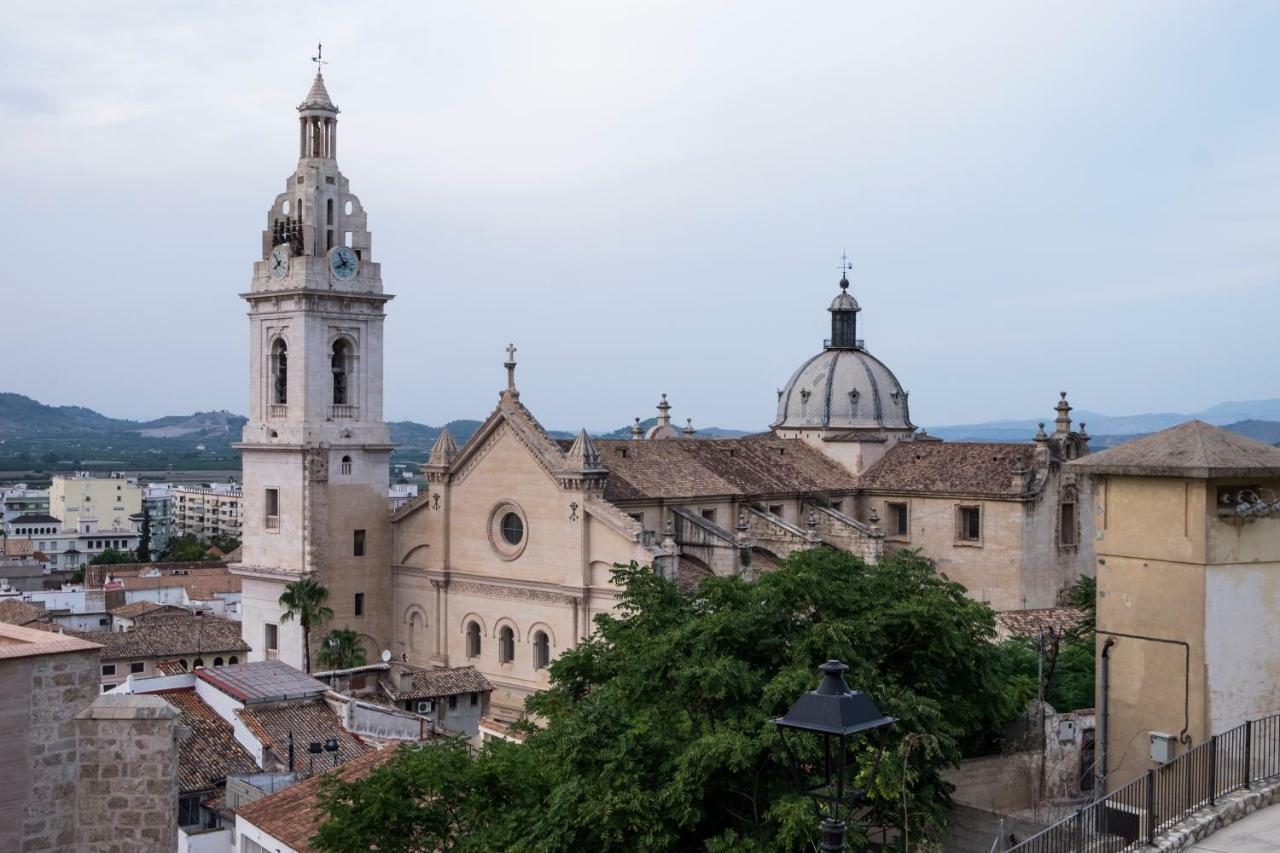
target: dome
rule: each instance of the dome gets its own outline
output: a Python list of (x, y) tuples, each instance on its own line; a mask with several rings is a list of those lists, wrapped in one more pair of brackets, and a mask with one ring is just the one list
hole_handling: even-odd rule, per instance
[(889, 368), (863, 349), (828, 349), (804, 362), (779, 393), (777, 418), (772, 428), (899, 429), (914, 429), (909, 417), (907, 394)]

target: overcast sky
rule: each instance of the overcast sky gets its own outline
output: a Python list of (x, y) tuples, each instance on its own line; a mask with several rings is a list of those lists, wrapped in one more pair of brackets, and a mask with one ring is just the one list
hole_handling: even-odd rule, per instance
[(387, 291), (386, 416), (432, 423), (487, 414), (504, 382), (504, 345), (516, 341), (523, 399), (548, 427), (606, 429), (649, 415), (661, 391), (695, 424), (759, 428), (773, 417), (777, 389), (825, 338), (841, 251), (849, 252), (863, 338), (911, 393), (913, 420), (924, 425), (1050, 414), (1059, 389), (1079, 408), (1114, 414), (1194, 410), (1220, 401), (1280, 396), (1275, 342), (1280, 311), (1280, 5), (1272, 3), (864, 3), (667, 2), (149, 4), (96, 2), (0, 6), (0, 149), (5, 167), (2, 390), (132, 418), (247, 405), (247, 289), (269, 206), (296, 163), (296, 106), (310, 86), (315, 41), (323, 39), (328, 89), (342, 110), (338, 162), (366, 208)]

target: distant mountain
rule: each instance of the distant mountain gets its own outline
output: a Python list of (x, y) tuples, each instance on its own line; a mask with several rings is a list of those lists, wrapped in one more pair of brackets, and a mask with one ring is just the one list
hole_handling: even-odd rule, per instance
[[(750, 434), (746, 431), (714, 427), (697, 428), (695, 435), (700, 438), (730, 438), (739, 437)], [(631, 424), (607, 433), (593, 434), (594, 438), (609, 439), (628, 439), (631, 435)], [(640, 422), (641, 429), (647, 431), (658, 423), (656, 418), (650, 418)]]
[[(1073, 423), (1086, 422), (1088, 432), (1096, 436), (1121, 437), (1152, 433), (1194, 419), (1223, 427), (1245, 421), (1280, 421), (1280, 399), (1220, 403), (1200, 412), (1186, 413), (1151, 413), (1122, 416), (1110, 416), (1084, 410), (1072, 411)], [(1046, 422), (1047, 428), (1052, 427), (1052, 411), (1045, 417), (1028, 419), (998, 420), (972, 424), (929, 427), (928, 432), (932, 435), (949, 440), (1010, 441), (1024, 441), (1034, 434), (1040, 421)]]

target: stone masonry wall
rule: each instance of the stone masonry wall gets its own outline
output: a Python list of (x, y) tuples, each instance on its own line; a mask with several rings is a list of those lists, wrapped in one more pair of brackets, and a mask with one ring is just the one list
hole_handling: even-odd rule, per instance
[(76, 850), (86, 853), (168, 853), (177, 847), (178, 760), (176, 711), (157, 695), (101, 695), (92, 705), (76, 715), (75, 724), (80, 763), (75, 802)]

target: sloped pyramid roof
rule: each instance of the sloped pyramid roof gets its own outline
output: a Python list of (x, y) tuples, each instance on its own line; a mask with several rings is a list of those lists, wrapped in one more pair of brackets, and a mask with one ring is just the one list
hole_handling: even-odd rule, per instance
[(1139, 476), (1158, 476), (1208, 478), (1258, 477), (1280, 476), (1280, 449), (1198, 420), (1194, 420), (1070, 462), (1069, 468), (1085, 473)]
[(338, 111), (330, 97), (321, 74), (317, 73), (312, 85), (303, 102), (297, 109), (324, 109)]

